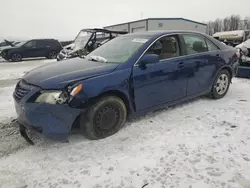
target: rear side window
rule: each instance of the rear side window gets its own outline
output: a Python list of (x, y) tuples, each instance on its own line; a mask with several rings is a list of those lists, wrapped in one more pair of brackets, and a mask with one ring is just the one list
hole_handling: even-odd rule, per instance
[(59, 41), (57, 40), (50, 40), (49, 42), (51, 46), (56, 47), (60, 47), (61, 45)]
[(47, 39), (46, 40), (42, 40), (43, 45), (47, 47), (60, 47), (61, 46), (59, 42), (57, 40), (53, 40)]
[(208, 49), (208, 51), (216, 51), (220, 49), (214, 44), (210, 41), (208, 40), (206, 40), (207, 45)]
[(185, 43), (187, 55), (195, 54), (198, 53), (207, 52), (208, 50), (208, 49), (205, 39), (202, 37), (197, 35), (185, 34), (183, 36), (182, 34)]

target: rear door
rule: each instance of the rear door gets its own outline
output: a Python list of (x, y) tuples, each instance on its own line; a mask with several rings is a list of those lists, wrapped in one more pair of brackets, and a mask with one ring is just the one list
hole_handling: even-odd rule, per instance
[(181, 34), (183, 40), (186, 53), (185, 66), (189, 71), (187, 86), (187, 96), (194, 95), (204, 92), (209, 92), (210, 87), (212, 83), (218, 67), (223, 60), (220, 53), (221, 52), (218, 47), (202, 35), (197, 34), (193, 34), (187, 33), (189, 34)]
[(47, 47), (48, 43), (48, 40), (37, 40), (37, 43), (36, 48), (37, 52), (36, 57), (43, 57), (47, 56), (48, 53), (46, 45)]

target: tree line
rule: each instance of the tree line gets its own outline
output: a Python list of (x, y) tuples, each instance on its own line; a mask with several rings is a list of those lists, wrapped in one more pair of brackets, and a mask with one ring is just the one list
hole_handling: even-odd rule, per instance
[(215, 19), (217, 20), (207, 22), (207, 33), (210, 35), (212, 35), (217, 32), (224, 31), (241, 30), (245, 30), (249, 29), (250, 31), (250, 17), (247, 17), (243, 18), (239, 15), (232, 15), (223, 19)]

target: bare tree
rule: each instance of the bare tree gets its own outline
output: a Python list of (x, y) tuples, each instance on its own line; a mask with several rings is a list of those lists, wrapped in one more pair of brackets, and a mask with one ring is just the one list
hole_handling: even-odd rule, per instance
[(230, 23), (231, 21), (230, 26), (230, 30), (232, 31), (233, 30), (237, 30), (241, 27), (240, 26), (241, 19), (239, 15), (231, 15), (230, 18)]
[(212, 35), (214, 34), (214, 22), (213, 21), (209, 21), (207, 24), (207, 34)]
[(229, 17), (225, 17), (227, 18), (224, 18), (223, 23), (223, 30), (225, 31), (229, 31), (230, 29), (231, 21)]
[(207, 33), (210, 35), (212, 35), (217, 32), (224, 31), (229, 31), (241, 29), (243, 30), (248, 29), (250, 30), (250, 15), (249, 17), (245, 17), (243, 21), (239, 15), (232, 15), (223, 19), (216, 19), (215, 21), (211, 21), (207, 22)]
[(243, 25), (244, 29), (250, 29), (250, 17), (245, 17), (243, 21)]
[(214, 33), (222, 31), (223, 27), (222, 26), (222, 20), (218, 19), (217, 18), (214, 22), (213, 27)]

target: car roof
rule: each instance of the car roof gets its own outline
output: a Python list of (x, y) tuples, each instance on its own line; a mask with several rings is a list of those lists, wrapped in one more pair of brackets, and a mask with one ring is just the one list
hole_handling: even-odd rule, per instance
[(115, 33), (120, 34), (126, 34), (129, 32), (125, 31), (111, 30), (100, 28), (84, 28), (86, 29), (82, 29), (81, 31), (94, 32), (99, 32), (112, 33), (117, 34)]
[(29, 39), (32, 40), (57, 40), (55, 39)]

